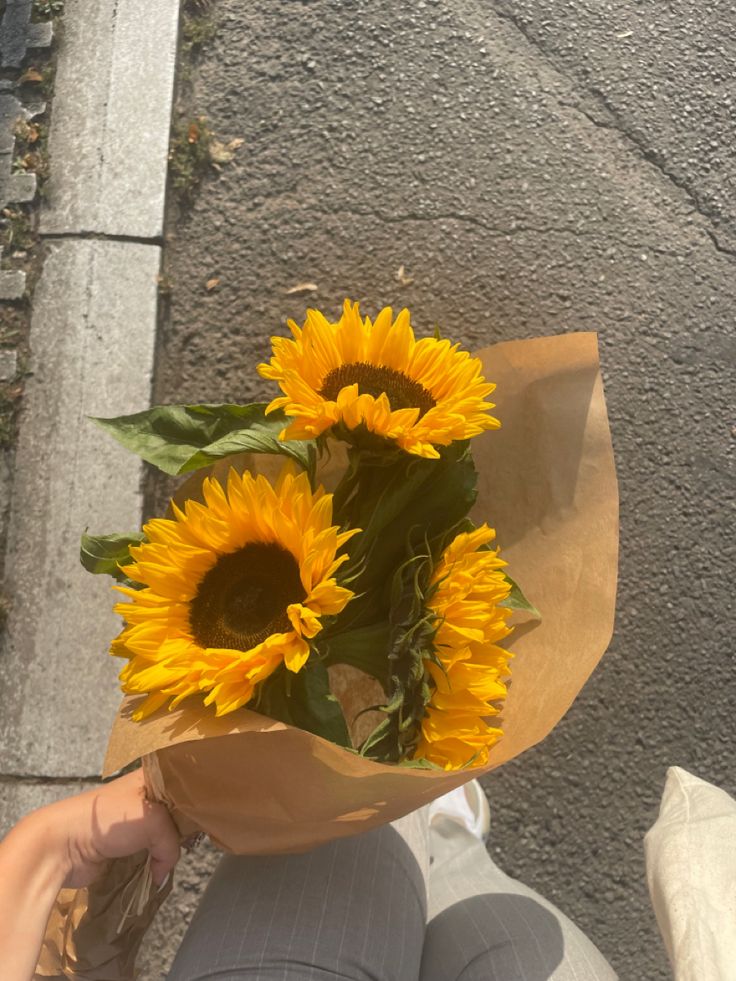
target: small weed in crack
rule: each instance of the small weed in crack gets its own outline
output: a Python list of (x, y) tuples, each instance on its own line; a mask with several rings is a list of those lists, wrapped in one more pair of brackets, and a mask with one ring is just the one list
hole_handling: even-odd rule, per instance
[(212, 164), (210, 150), (214, 136), (207, 123), (206, 117), (199, 116), (191, 120), (183, 120), (175, 124), (172, 135), (169, 154), (169, 168), (171, 187), (184, 200), (191, 201), (195, 190)]
[(217, 26), (213, 19), (208, 16), (194, 16), (185, 13), (183, 20), (182, 33), (182, 55), (187, 58), (197, 54), (202, 46), (211, 40), (217, 32)]
[(21, 206), (4, 208), (0, 214), (0, 243), (9, 250), (18, 250), (25, 251), (33, 248), (36, 242), (36, 234), (32, 215)]
[(32, 9), (32, 16), (35, 21), (41, 21), (50, 20), (56, 17), (61, 17), (64, 12), (64, 8), (65, 0), (33, 0)]
[(16, 137), (15, 154), (13, 162), (13, 169), (20, 172), (31, 173), (37, 175), (40, 191), (49, 175), (49, 158), (47, 146), (47, 129), (45, 124), (37, 122), (29, 122), (20, 117), (15, 126), (14, 132)]

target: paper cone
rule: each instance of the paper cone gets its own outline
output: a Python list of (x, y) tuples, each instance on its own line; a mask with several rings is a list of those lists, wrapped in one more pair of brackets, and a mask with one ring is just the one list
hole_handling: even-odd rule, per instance
[[(138, 724), (130, 718), (135, 699), (125, 699), (114, 724), (103, 770), (107, 775), (142, 757), (151, 792), (168, 804), (183, 835), (199, 828), (225, 849), (243, 854), (299, 851), (388, 822), (515, 757), (545, 737), (566, 712), (610, 642), (613, 624), (617, 578), (618, 498), (612, 448), (599, 369), (596, 334), (578, 333), (498, 344), (480, 351), (486, 377), (496, 382), (497, 412), (503, 427), (471, 441), (479, 478), (479, 496), (472, 517), (496, 527), (498, 544), (511, 574), (542, 614), (541, 624), (524, 623), (512, 636), (511, 680), (502, 718), (503, 738), (492, 750), (489, 767), (449, 773), (409, 769), (371, 762), (313, 735), (243, 709), (220, 718), (192, 698), (171, 713), (164, 709)], [(102, 979), (94, 970), (69, 976)]]

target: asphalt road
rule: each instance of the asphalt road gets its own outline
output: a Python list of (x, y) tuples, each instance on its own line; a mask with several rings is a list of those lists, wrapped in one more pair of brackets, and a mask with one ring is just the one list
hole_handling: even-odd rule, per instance
[[(723, 533), (733, 508), (733, 374), (736, 252), (734, 102), (736, 10), (726, 3), (592, 2), (440, 0), (400, 4), (384, 0), (218, 1), (219, 31), (204, 53), (191, 110), (205, 113), (222, 137), (245, 139), (234, 163), (206, 181), (193, 206), (171, 229), (166, 261), (174, 292), (160, 339), (155, 401), (244, 400), (267, 395), (252, 371), (289, 315), (300, 320), (308, 303), (336, 313), (345, 295), (362, 301), (365, 312), (407, 305), (420, 334), (438, 324), (467, 345), (581, 329), (598, 329), (620, 484), (622, 513), (620, 591), (616, 631), (610, 650), (569, 714), (545, 743), (485, 780), (493, 815), (492, 850), (500, 865), (547, 895), (587, 931), (626, 981), (655, 981), (669, 976), (644, 884), (642, 837), (656, 815), (667, 766), (680, 765), (733, 791), (732, 539)], [(309, 280), (320, 288), (312, 297), (287, 295), (288, 288)], [(204, 284), (216, 276), (221, 286), (209, 293)]]

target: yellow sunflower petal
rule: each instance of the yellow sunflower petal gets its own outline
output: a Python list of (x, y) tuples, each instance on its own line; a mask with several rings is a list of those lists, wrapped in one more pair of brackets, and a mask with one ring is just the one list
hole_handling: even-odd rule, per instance
[(372, 432), (396, 442), (404, 451), (431, 459), (439, 456), (436, 446), (467, 438), (501, 425), (490, 413), (493, 404), (485, 400), (495, 387), (483, 378), (481, 361), (443, 339), (425, 338), (416, 342), (407, 310), (401, 310), (394, 320), (390, 307), (380, 311), (374, 322), (360, 317), (357, 304), (345, 301), (340, 321), (331, 324), (319, 311), (309, 310), (302, 330), (292, 330), (293, 339), (272, 338), (273, 352), (270, 363), (258, 366), (262, 376), (278, 382), (283, 394), (269, 404), (269, 411), (280, 408), (292, 419), (281, 438), (302, 438), (320, 435), (339, 421), (351, 431), (364, 425)]
[[(172, 506), (173, 519), (155, 519), (146, 525), (151, 537), (131, 551), (134, 561), (124, 569), (145, 588), (116, 587), (127, 599), (114, 606), (127, 625), (111, 645), (111, 653), (128, 661), (119, 675), (124, 692), (149, 695), (136, 712), (139, 719), (168, 702), (170, 708), (195, 695), (222, 715), (250, 702), (256, 686), (283, 664), (292, 672), (300, 671), (310, 654), (310, 642), (322, 629), (322, 617), (342, 610), (354, 593), (338, 585), (333, 575), (348, 556), (336, 554), (357, 530), (341, 530), (332, 524), (332, 497), (320, 488), (313, 492), (306, 474), (287, 463), (273, 487), (264, 477), (230, 470), (225, 486), (210, 476), (203, 484), (204, 503), (188, 501), (181, 507)], [(333, 351), (328, 345), (324, 350), (325, 358)]]
[(309, 656), (309, 645), (300, 637), (294, 635), (293, 639), (284, 651), (284, 662), (288, 670), (296, 673), (304, 666)]
[(499, 705), (505, 697), (510, 654), (496, 644), (511, 631), (506, 622), (511, 611), (498, 605), (510, 593), (510, 585), (502, 571), (504, 564), (496, 552), (484, 547), (496, 537), (493, 529), (483, 525), (471, 532), (458, 534), (445, 549), (434, 569), (431, 582), (436, 589), (427, 605), (439, 617), (434, 646), (439, 665), (427, 658), (425, 666), (434, 687), (422, 724), (421, 737), (414, 755), (449, 770), (471, 765), (482, 766), (488, 761), (490, 748), (502, 737), (502, 730), (487, 723), (485, 718), (499, 714)]

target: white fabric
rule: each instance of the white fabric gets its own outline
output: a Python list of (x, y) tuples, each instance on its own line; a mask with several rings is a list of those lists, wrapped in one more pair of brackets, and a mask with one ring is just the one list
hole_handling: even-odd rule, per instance
[(675, 766), (668, 771), (658, 819), (644, 838), (648, 886), (657, 919), (673, 968), (675, 981), (736, 981), (736, 802), (722, 790)]
[(490, 809), (485, 795), (477, 779), (470, 782), (434, 800), (428, 807), (429, 821), (430, 825), (442, 817), (447, 817), (455, 821), (472, 833), (476, 837), (481, 840), (487, 837), (490, 829)]

